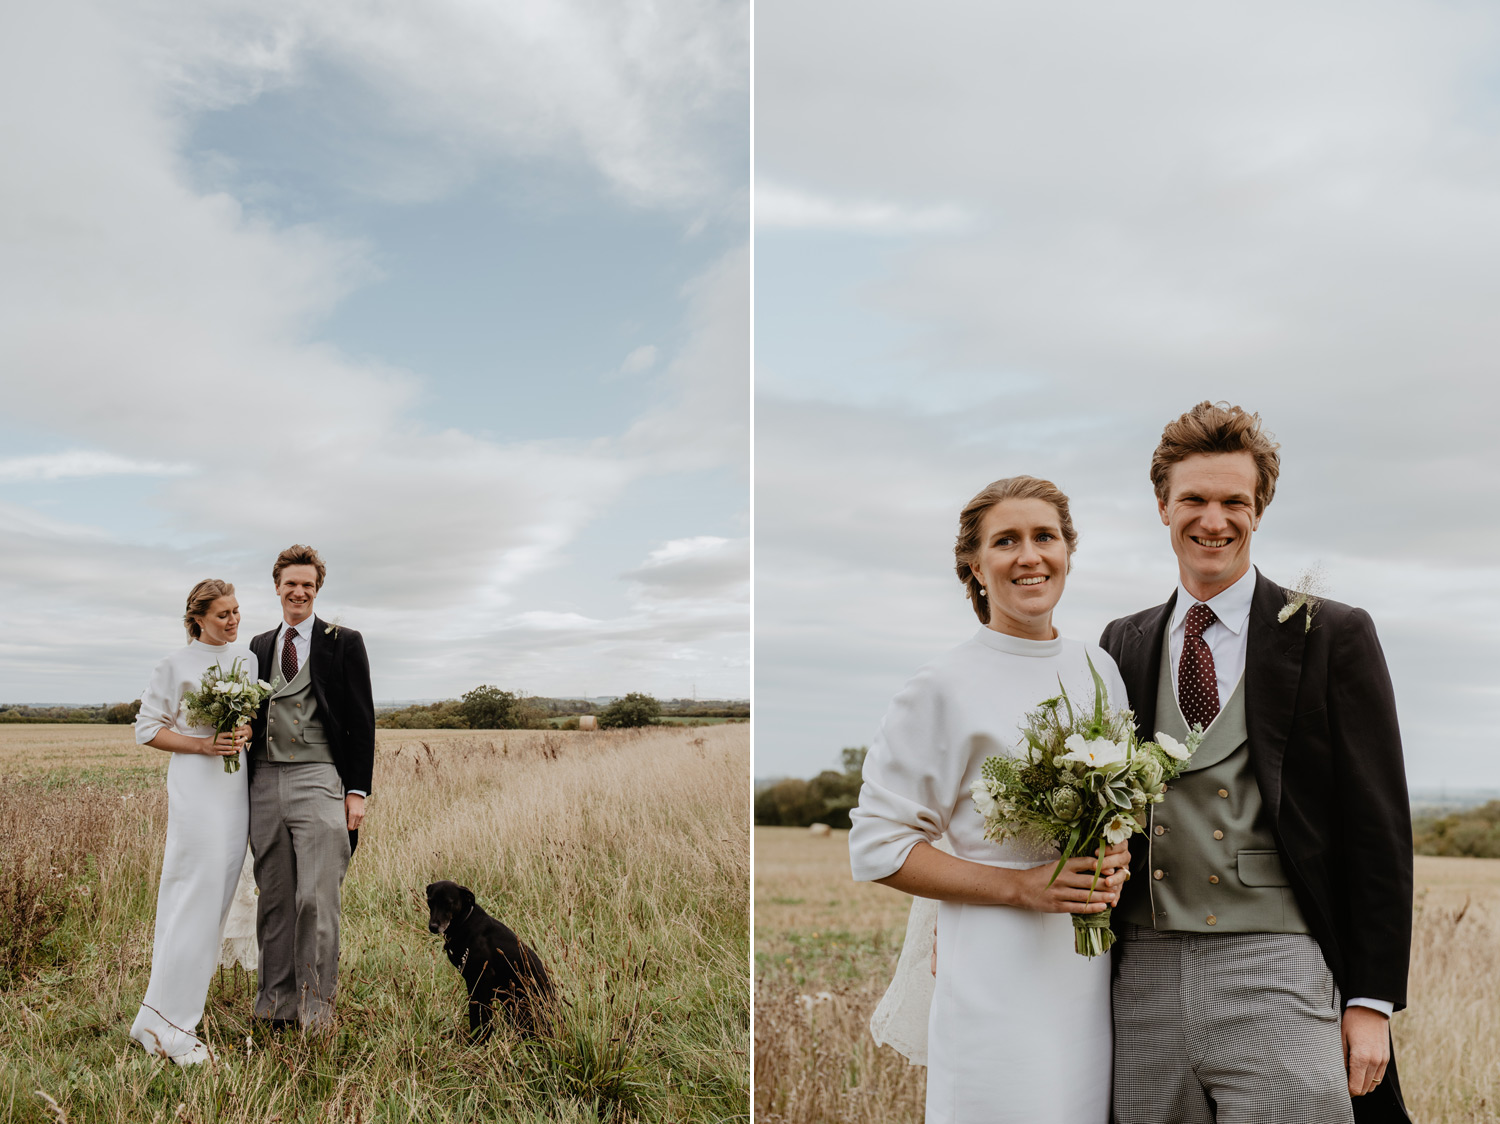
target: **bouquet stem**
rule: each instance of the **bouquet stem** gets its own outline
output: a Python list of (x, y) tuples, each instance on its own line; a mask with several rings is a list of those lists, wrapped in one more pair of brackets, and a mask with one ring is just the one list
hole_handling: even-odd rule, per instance
[(1107, 908), (1101, 912), (1089, 915), (1079, 914), (1072, 915), (1073, 924), (1075, 931), (1075, 952), (1090, 958), (1102, 954), (1110, 949), (1115, 941), (1115, 936), (1110, 926), (1112, 909)]
[[(223, 757), (223, 769), (226, 774), (233, 774), (239, 771), (241, 767), (240, 760), (240, 756), (237, 752), (235, 755)], [(228, 732), (236, 728), (239, 724), (238, 719), (234, 723), (225, 729), (221, 729), (216, 732), (220, 733)]]

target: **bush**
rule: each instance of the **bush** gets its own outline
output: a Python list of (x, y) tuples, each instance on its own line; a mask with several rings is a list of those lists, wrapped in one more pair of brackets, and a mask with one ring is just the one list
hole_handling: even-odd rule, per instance
[(848, 829), (851, 824), (849, 812), (857, 803), (862, 780), (862, 766), (867, 751), (865, 747), (847, 747), (840, 751), (844, 772), (826, 770), (810, 780), (790, 778), (779, 781), (758, 792), (755, 799), (755, 821), (757, 825), (806, 827), (814, 823), (825, 823), (834, 828)]
[(457, 708), (469, 729), (522, 729), (535, 728), (542, 724), (524, 698), (512, 692), (502, 690), (490, 685), (482, 685), (465, 694)]
[(142, 701), (138, 699), (131, 703), (119, 703), (109, 706), (105, 712), (105, 722), (112, 724), (133, 724), (139, 712)]
[(1428, 855), (1500, 858), (1500, 801), (1492, 801), (1483, 806), (1434, 819), (1418, 820), (1414, 825), (1414, 851)]
[(396, 729), (460, 729), (469, 728), (460, 710), (461, 703), (456, 699), (430, 704), (418, 704), (379, 715), (376, 720), (377, 727)]
[(617, 728), (651, 726), (661, 714), (660, 704), (653, 696), (632, 692), (610, 703), (599, 715), (600, 728)]

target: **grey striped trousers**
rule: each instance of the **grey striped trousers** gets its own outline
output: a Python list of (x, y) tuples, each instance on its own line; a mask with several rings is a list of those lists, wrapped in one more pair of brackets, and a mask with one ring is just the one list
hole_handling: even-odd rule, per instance
[(1113, 1114), (1116, 1124), (1353, 1124), (1340, 1032), (1341, 1000), (1318, 944), (1305, 934), (1160, 932), (1129, 925), (1118, 946), (1118, 972), (1113, 986), (1114, 1050)]

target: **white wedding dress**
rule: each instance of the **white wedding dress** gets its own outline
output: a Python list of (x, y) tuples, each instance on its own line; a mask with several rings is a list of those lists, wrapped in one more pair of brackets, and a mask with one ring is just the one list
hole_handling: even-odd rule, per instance
[[(903, 956), (883, 1030), (912, 1048), (901, 1051), (916, 1061), (924, 1049), (928, 1072), (926, 1120), (932, 1124), (1108, 1124), (1112, 1057), (1109, 957), (1088, 959), (1075, 953), (1070, 915), (944, 902), (937, 904), (937, 978), (933, 983), (924, 1044), (916, 1030), (929, 962), (917, 946)], [(1056, 860), (1057, 854), (987, 841), (968, 789), (988, 755), (1015, 754), (1024, 715), (1065, 685), (1071, 697), (1091, 706), (1094, 691), (1085, 656), (1092, 659), (1115, 706), (1124, 706), (1125, 688), (1111, 659), (1098, 648), (1070, 640), (1026, 641), (982, 627), (974, 637), (921, 670), (894, 699), (865, 760), (859, 806), (851, 812), (850, 855), (855, 879), (874, 880), (897, 872), (917, 841), (935, 842), (944, 835), (958, 858), (1018, 870)], [(920, 942), (931, 929), (924, 910), (915, 910), (907, 934)]]
[[(242, 753), (240, 771), (226, 774), (222, 757), (172, 752), (167, 773), (168, 803), (167, 835), (158, 895), (150, 981), (142, 1005), (132, 1025), (131, 1035), (153, 1054), (179, 1058), (190, 1055), (200, 1043), (195, 1031), (202, 1017), (209, 985), (220, 960), (222, 933), (245, 868), (249, 816), (247, 772)], [(237, 658), (254, 671), (257, 661), (246, 645), (213, 646), (196, 639), (158, 664), (143, 696), (135, 730), (138, 744), (146, 744), (164, 727), (189, 736), (210, 737), (214, 731), (188, 725), (183, 694), (198, 687), (204, 671), (215, 663), (227, 671)]]

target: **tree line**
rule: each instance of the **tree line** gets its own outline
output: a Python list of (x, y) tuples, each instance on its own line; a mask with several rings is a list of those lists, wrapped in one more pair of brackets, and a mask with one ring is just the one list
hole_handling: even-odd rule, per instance
[(1436, 817), (1421, 817), (1413, 821), (1414, 847), (1417, 853), (1426, 855), (1500, 858), (1500, 799), (1479, 807)]
[(755, 795), (754, 808), (756, 825), (807, 827), (814, 823), (825, 823), (834, 828), (850, 828), (849, 811), (857, 804), (862, 778), (862, 769), (867, 747), (845, 747), (840, 754), (843, 771), (825, 770), (812, 779), (784, 778), (763, 787)]
[[(552, 717), (561, 712), (550, 705), (560, 700), (536, 699), (486, 684), (469, 691), (459, 699), (414, 705), (378, 714), (376, 722), (377, 727), (399, 729), (527, 729), (558, 728)], [(600, 728), (640, 727), (655, 724), (662, 715), (662, 706), (653, 696), (633, 691), (601, 708), (590, 706), (588, 713), (596, 713)], [(562, 728), (577, 728), (577, 711), (562, 723)]]
[(102, 704), (98, 707), (86, 706), (74, 707), (70, 706), (40, 707), (15, 704), (0, 704), (0, 723), (133, 724), (142, 702), (138, 699), (128, 703)]

